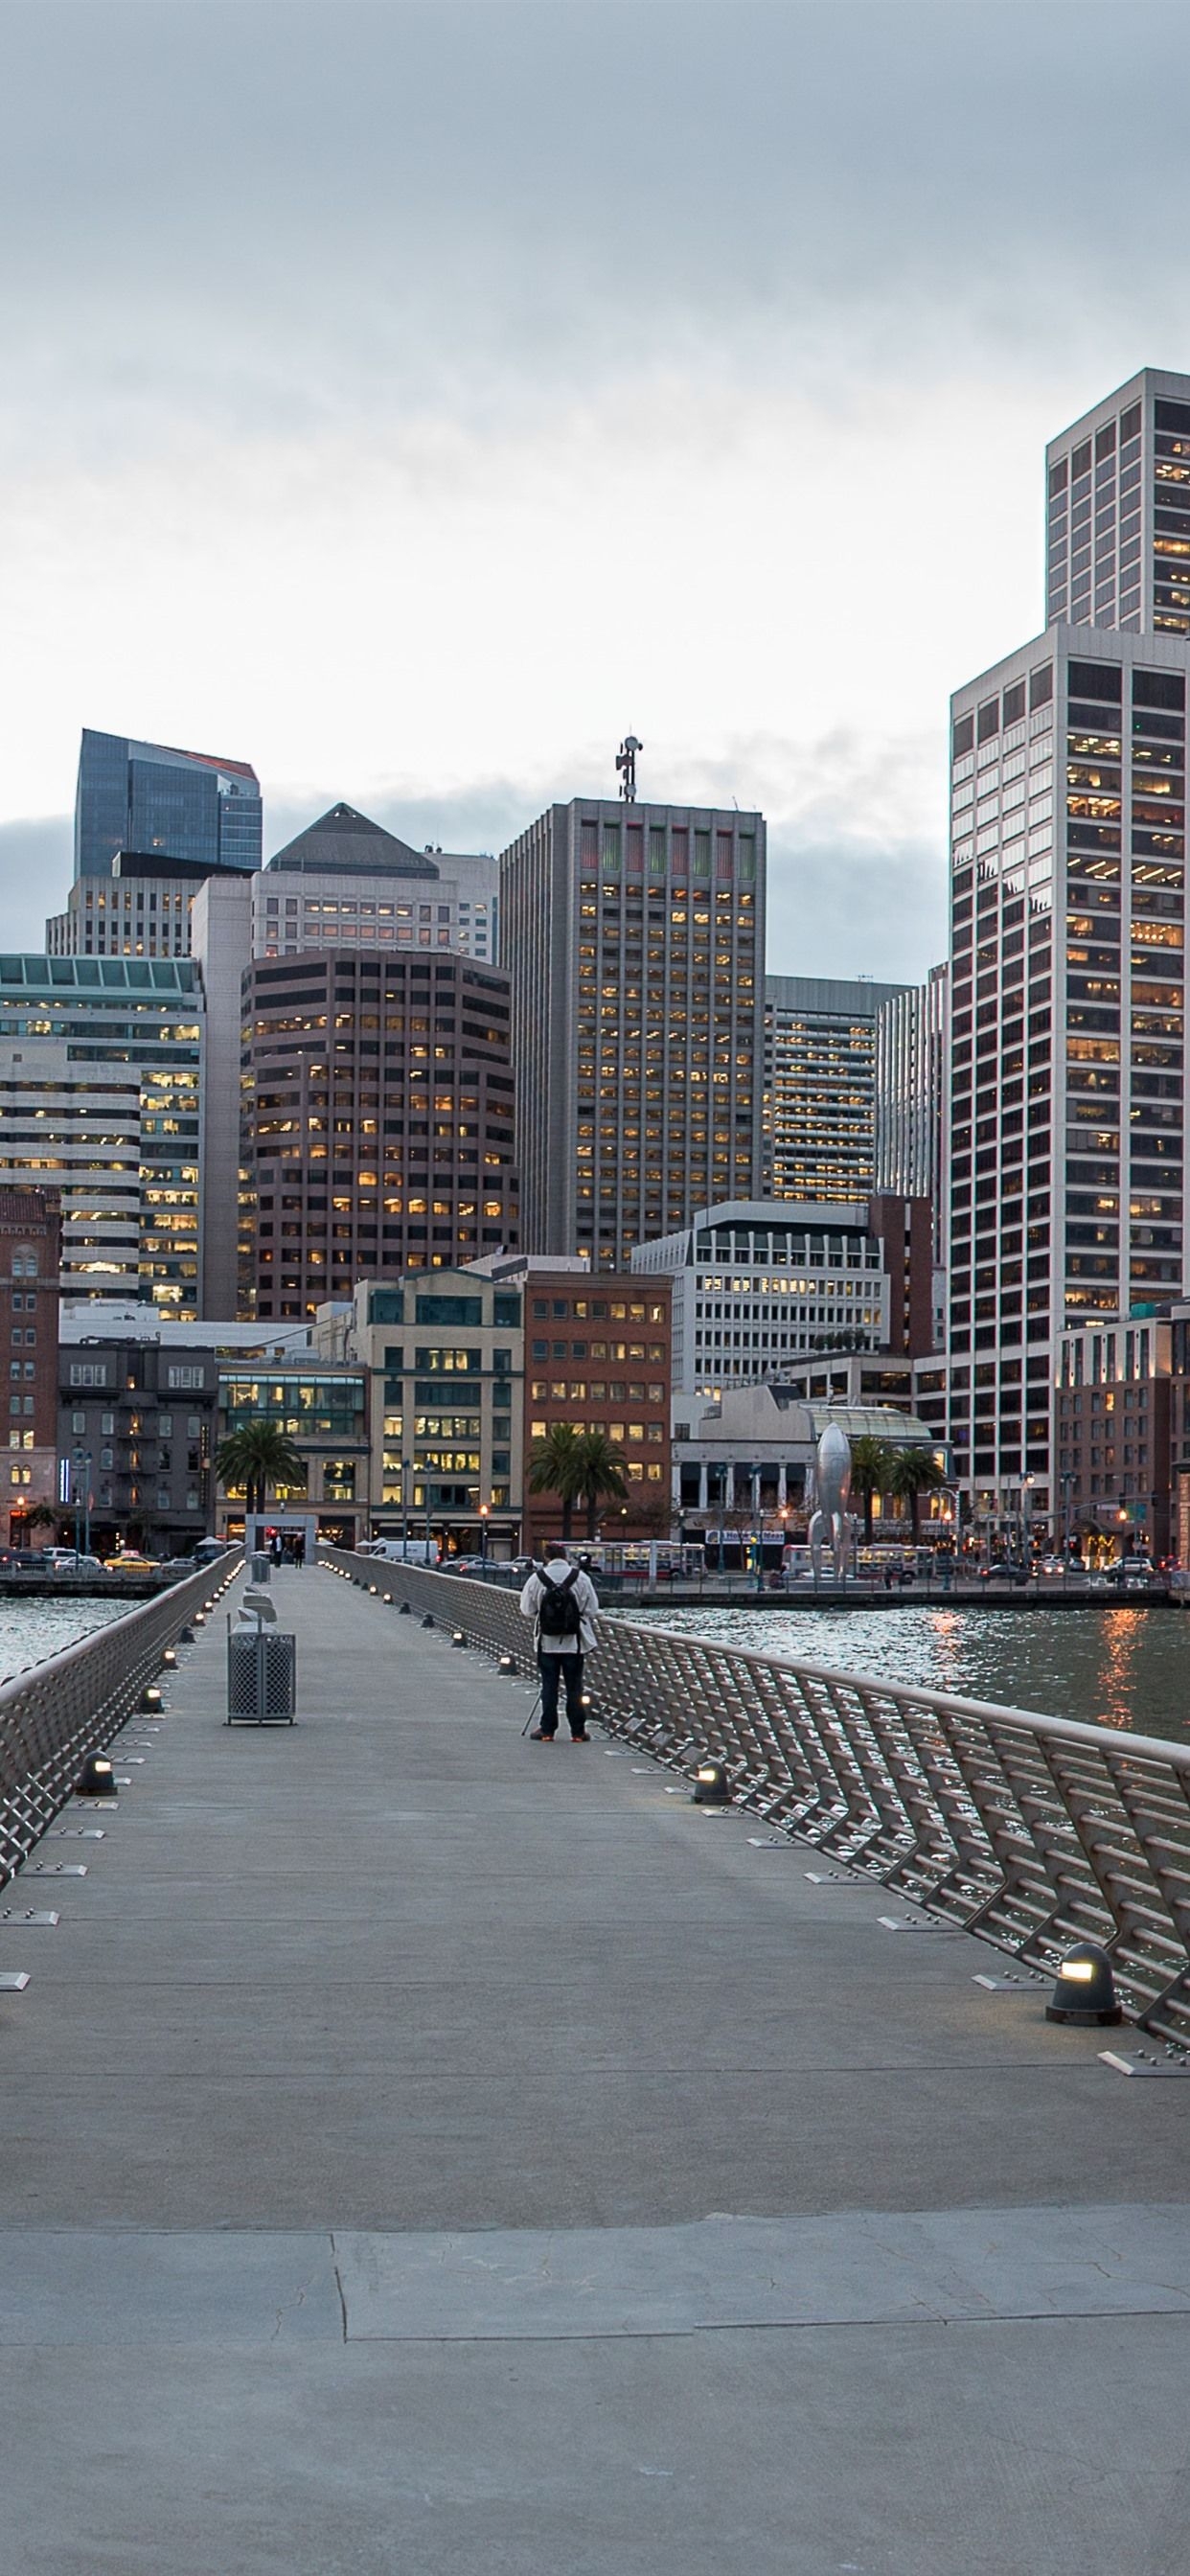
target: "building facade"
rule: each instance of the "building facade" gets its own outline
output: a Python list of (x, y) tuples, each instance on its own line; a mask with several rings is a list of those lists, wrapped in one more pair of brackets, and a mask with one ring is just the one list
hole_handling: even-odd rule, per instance
[(249, 764), (83, 729), (75, 808), (75, 878), (109, 875), (117, 851), (130, 851), (205, 864), (255, 870), (261, 864), (262, 806), (258, 779)]
[(62, 1194), (62, 1292), (73, 1295), (137, 1295), (184, 1317), (197, 1315), (200, 1295), (199, 1175), (204, 1049), (203, 999), (191, 961), (60, 958), (32, 954), (0, 957), (0, 1175), (53, 1185)]
[(8, 1439), (4, 1534), (9, 1545), (29, 1545), (29, 1515), (39, 1509), (53, 1509), (58, 1499), (57, 1391), (61, 1250), (61, 1200), (57, 1188), (0, 1183), (0, 1310), (9, 1356)]
[(952, 702), (950, 1223), (949, 1244), (951, 1439), (968, 1491), (987, 1509), (1001, 1491), (1030, 1478), (1034, 1512), (1053, 1527), (1059, 1506), (1051, 1470), (1051, 1359), (1061, 1333), (1177, 1294), (1183, 1289), (1186, 1134), (1184, 1109), (1185, 787), (1186, 685), (1190, 648), (1171, 637), (1058, 626), (959, 691)]
[(355, 952), (252, 963), (244, 982), (241, 1141), (246, 1217), (241, 1246), (241, 1310), (265, 1318), (313, 1315), (326, 1299), (352, 1294), (356, 1280), (415, 1268), (448, 1269), (485, 1251), (515, 1246), (519, 1238), (519, 1186), (515, 1162), (508, 981), (498, 972), (451, 955), (380, 956)]
[(57, 1424), (59, 1451), (70, 1472), (61, 1489), (65, 1506), (79, 1500), (78, 1526), (98, 1554), (125, 1543), (159, 1556), (186, 1554), (213, 1526), (218, 1369), (211, 1349), (171, 1350), (154, 1341), (105, 1339), (63, 1342), (60, 1351)]
[[(520, 1255), (483, 1264), (495, 1283), (516, 1284), (524, 1298), (525, 1357), (523, 1451), (525, 1462), (523, 1545), (538, 1557), (549, 1539), (562, 1536), (562, 1501), (553, 1491), (531, 1491), (533, 1447), (558, 1426), (603, 1435), (621, 1455), (627, 1490), (625, 1503), (607, 1500), (599, 1510), (604, 1535), (633, 1539), (669, 1533), (671, 1415), (670, 1281), (627, 1274), (591, 1277), (586, 1263)], [(575, 1506), (575, 1531), (585, 1526), (585, 1507)]]
[(362, 1279), (347, 1307), (329, 1308), (316, 1320), (315, 1339), (325, 1357), (357, 1365), (368, 1390), (370, 1452), (367, 1515), (371, 1535), (435, 1540), (445, 1552), (513, 1554), (520, 1533), (523, 1475), (524, 1333), (522, 1290), (465, 1267), (391, 1280)]
[(50, 956), (114, 956), (147, 957), (188, 956), (191, 952), (191, 905), (205, 873), (198, 868), (167, 867), (157, 860), (143, 864), (132, 854), (120, 852), (110, 876), (86, 875), (69, 887), (65, 911), (46, 920), (46, 950)]
[(915, 1323), (919, 1347), (930, 1347), (930, 1254), (927, 1204), (888, 1199), (880, 1202), (800, 1205), (763, 1200), (730, 1202), (700, 1212), (682, 1231), (637, 1247), (631, 1262), (635, 1277), (672, 1281), (672, 1374), (675, 1396), (715, 1398), (730, 1384), (782, 1378), (789, 1363), (819, 1349), (908, 1352)]
[(1057, 437), (1047, 448), (1047, 622), (1190, 637), (1190, 376), (1145, 368)]
[(939, 1257), (945, 1237), (944, 1204), (945, 1130), (948, 1090), (949, 967), (944, 964), (933, 968), (924, 984), (895, 992), (877, 1011), (875, 1041), (875, 1189), (908, 1198), (926, 1198), (930, 1203), (935, 1245)]
[[(268, 1500), (281, 1519), (288, 1510), (315, 1518), (319, 1536), (348, 1548), (367, 1533), (370, 1447), (365, 1373), (349, 1366), (329, 1365), (312, 1351), (308, 1356), (220, 1363), (218, 1379), (219, 1439), (257, 1422), (276, 1426), (291, 1442), (303, 1463), (303, 1479), (298, 1489)], [(242, 1536), (245, 1525), (245, 1496), (219, 1491), (220, 1534)]]
[(696, 1206), (758, 1190), (762, 1165), (765, 824), (759, 814), (579, 800), (551, 807), (501, 855), (501, 943), (510, 973), (526, 1247), (541, 1255), (585, 1255), (594, 1272), (622, 1272), (636, 1243), (690, 1222)]
[(881, 1009), (907, 989), (866, 980), (766, 976), (765, 985), (766, 1113), (769, 1181), (772, 1197), (802, 1201), (836, 1202), (866, 1198), (875, 1186), (876, 1160), (877, 1017)]
[(674, 1501), (684, 1536), (705, 1528), (741, 1533), (775, 1526), (789, 1536), (804, 1536), (806, 1510), (814, 1508), (808, 1490), (821, 1432), (834, 1423), (850, 1438), (875, 1437), (893, 1448), (934, 1446), (928, 1428), (909, 1411), (874, 1403), (854, 1404), (812, 1402), (786, 1384), (758, 1384), (725, 1390), (717, 1404), (699, 1409), (674, 1447)]
[(1167, 1318), (1134, 1316), (1062, 1334), (1058, 1349), (1056, 1398), (1054, 1536), (1066, 1549), (1117, 1556), (1132, 1553), (1166, 1556), (1170, 1543), (1172, 1325)]

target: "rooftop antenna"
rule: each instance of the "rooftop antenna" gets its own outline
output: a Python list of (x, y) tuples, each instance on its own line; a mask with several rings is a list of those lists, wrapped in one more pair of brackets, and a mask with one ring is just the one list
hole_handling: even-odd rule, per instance
[(620, 795), (626, 803), (636, 802), (636, 754), (644, 748), (642, 742), (630, 733), (622, 743), (616, 758), (616, 769), (621, 775)]

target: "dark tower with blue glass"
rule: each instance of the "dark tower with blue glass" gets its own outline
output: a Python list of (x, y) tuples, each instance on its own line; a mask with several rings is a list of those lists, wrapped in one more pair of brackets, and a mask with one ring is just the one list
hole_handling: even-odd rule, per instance
[(259, 869), (262, 855), (262, 805), (259, 783), (251, 765), (83, 729), (75, 811), (75, 878), (111, 874), (113, 857), (120, 850), (161, 857), (163, 874), (170, 861), (181, 860), (213, 868)]

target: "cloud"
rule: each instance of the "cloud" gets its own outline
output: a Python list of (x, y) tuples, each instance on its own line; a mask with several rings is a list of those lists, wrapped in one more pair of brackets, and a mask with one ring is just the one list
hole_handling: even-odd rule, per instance
[(73, 814), (0, 822), (0, 945), (14, 951), (44, 952), (46, 916), (64, 910), (73, 869)]

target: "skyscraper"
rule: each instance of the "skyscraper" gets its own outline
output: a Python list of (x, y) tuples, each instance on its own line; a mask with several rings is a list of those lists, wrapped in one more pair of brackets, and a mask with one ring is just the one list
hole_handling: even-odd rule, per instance
[(501, 948), (510, 974), (524, 1200), (522, 1235), (534, 1254), (584, 1254), (600, 1272), (624, 1270), (634, 1243), (689, 1223), (698, 1207), (758, 1194), (762, 1170), (765, 824), (760, 814), (578, 799), (550, 807), (500, 858)]
[(83, 729), (75, 809), (75, 878), (109, 875), (117, 851), (248, 870), (260, 867), (262, 810), (258, 778), (249, 764)]
[(910, 1198), (926, 1196), (931, 1206), (936, 1258), (940, 1258), (945, 1232), (943, 1190), (949, 983), (949, 968), (944, 964), (933, 968), (924, 984), (897, 991), (879, 1007), (876, 1023), (875, 1074), (876, 1189)]
[(1186, 1155), (1184, 1015), (1186, 701), (1190, 646), (1171, 636), (1056, 626), (958, 691), (952, 702), (950, 1236), (951, 1428), (957, 1463), (975, 1495), (1001, 1507), (1027, 1478), (1035, 1518), (1057, 1513), (1051, 1470), (1052, 1357), (1062, 1330), (1177, 1295), (1183, 1286)]
[(382, 956), (357, 952), (252, 962), (244, 979), (241, 1160), (248, 1188), (241, 1277), (241, 1311), (282, 1318), (312, 1314), (327, 1298), (350, 1295), (356, 1281), (414, 1268), (447, 1268), (519, 1241), (519, 1197), (514, 1152), (508, 982), (499, 972), (453, 955)]
[(775, 1198), (802, 1201), (860, 1200), (875, 1187), (876, 1019), (881, 1006), (906, 988), (864, 980), (769, 976), (765, 980), (766, 1092), (772, 1192)]
[(1146, 368), (1054, 439), (1047, 449), (1047, 619), (1106, 628), (1190, 636), (1190, 377)]
[(6, 1178), (61, 1190), (61, 1286), (71, 1296), (143, 1297), (179, 1318), (199, 1313), (199, 1172), (203, 1054), (203, 1001), (194, 965), (183, 959), (61, 958), (33, 954), (0, 956), (0, 1171)]

